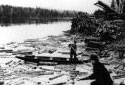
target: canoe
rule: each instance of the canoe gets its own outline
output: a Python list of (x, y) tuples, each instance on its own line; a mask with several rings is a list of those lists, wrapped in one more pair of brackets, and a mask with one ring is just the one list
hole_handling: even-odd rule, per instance
[(26, 56), (24, 57), (18, 56), (15, 57), (18, 58), (27, 62), (31, 62), (38, 63), (38, 64), (46, 62), (50, 62), (54, 63), (55, 62), (57, 64), (73, 64), (71, 63), (76, 64), (83, 64), (83, 61), (80, 60), (74, 61), (71, 62), (69, 58), (55, 57), (50, 56), (52, 57), (49, 56), (42, 56), (38, 57), (34, 56)]

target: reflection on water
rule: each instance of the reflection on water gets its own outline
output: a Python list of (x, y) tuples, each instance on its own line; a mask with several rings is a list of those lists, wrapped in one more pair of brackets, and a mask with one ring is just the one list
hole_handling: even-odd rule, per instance
[(71, 19), (63, 18), (43, 18), (41, 19), (37, 18), (39, 19), (31, 18), (27, 18), (23, 17), (25, 18), (22, 17), (20, 18), (0, 18), (0, 26), (10, 26), (14, 24), (19, 24), (17, 25), (24, 24), (42, 24), (40, 23), (45, 24), (47, 24), (57, 22), (62, 22), (71, 21)]
[(59, 35), (63, 33), (63, 31), (69, 30), (71, 25), (71, 22), (54, 22), (56, 23), (44, 24), (31, 24), (19, 25), (5, 26), (1, 26), (0, 29), (0, 44), (5, 44), (9, 42), (21, 42), (25, 40), (26, 39), (32, 39), (41, 38), (52, 35)]
[(75, 79), (77, 76), (76, 66), (77, 65), (73, 64), (71, 65), (70, 66), (70, 72), (69, 70), (70, 77), (70, 81), (71, 79), (70, 85), (75, 85)]

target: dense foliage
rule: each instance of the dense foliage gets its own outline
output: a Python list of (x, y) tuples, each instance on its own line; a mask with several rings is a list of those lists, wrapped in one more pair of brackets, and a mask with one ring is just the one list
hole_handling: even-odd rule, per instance
[(93, 15), (90, 15), (86, 13), (78, 13), (78, 16), (72, 19), (71, 32), (72, 33), (74, 34), (79, 33), (86, 35), (88, 35), (98, 38), (102, 41), (111, 42), (115, 40), (119, 40), (124, 38), (125, 34), (125, 30), (124, 29), (125, 25), (124, 20), (105, 20), (103, 15), (102, 11), (98, 11), (100, 10), (96, 11)]
[[(56, 19), (69, 19), (75, 16), (76, 16), (77, 12), (73, 11), (60, 11), (48, 9), (36, 8), (32, 8), (28, 7), (30, 8), (26, 7), (28, 8), (24, 7), (16, 7), (5, 5), (1, 5), (0, 8), (0, 22), (10, 22), (10, 20), (14, 22), (15, 22), (15, 23), (20, 21), (22, 22), (26, 22), (28, 19), (29, 21), (36, 20), (42, 20), (40, 21), (44, 20), (48, 20), (51, 19), (49, 20)], [(17, 19), (16, 20), (16, 21), (13, 20)], [(18, 21), (17, 20), (18, 18)]]
[(90, 15), (86, 13), (79, 12), (77, 17), (73, 18), (72, 21), (71, 29), (71, 33), (76, 33), (76, 32), (85, 34), (86, 35), (90, 35), (95, 32), (97, 27), (98, 27), (98, 24), (96, 20), (94, 19), (93, 19), (92, 15), (90, 18)]
[(97, 9), (99, 10), (94, 10), (96, 11), (92, 14), (94, 15), (96, 19), (102, 18), (106, 18), (106, 14), (103, 10)]

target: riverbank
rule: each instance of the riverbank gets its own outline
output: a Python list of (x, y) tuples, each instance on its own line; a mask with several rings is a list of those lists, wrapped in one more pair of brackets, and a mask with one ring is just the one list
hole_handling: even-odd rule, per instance
[[(0, 53), (0, 60), (2, 61), (0, 65), (1, 65), (1, 69), (4, 75), (1, 75), (0, 81), (4, 81), (4, 85), (15, 85), (17, 84), (22, 85), (23, 82), (23, 85), (29, 84), (34, 85), (43, 85), (41, 84), (47, 85), (64, 84), (69, 85), (73, 83), (75, 83), (75, 85), (80, 85), (84, 82), (85, 85), (88, 85), (91, 81), (88, 82), (84, 81), (80, 82), (82, 81), (77, 82), (75, 79), (77, 76), (77, 78), (82, 76), (81, 75), (85, 76), (89, 73), (91, 73), (91, 71), (90, 66), (84, 65), (73, 65), (75, 64), (67, 65), (51, 65), (51, 63), (47, 65), (48, 64), (44, 65), (36, 66), (36, 64), (32, 63), (23, 63), (25, 62), (14, 57), (16, 56), (23, 53), (25, 55), (30, 52), (34, 53), (33, 54), (33, 55), (40, 54), (47, 54), (54, 55), (52, 54), (59, 56), (57, 55), (62, 55), (62, 56), (66, 55), (66, 57), (69, 57), (69, 49), (68, 45), (73, 39), (73, 37), (71, 36), (60, 35), (58, 36), (49, 36), (44, 38), (34, 39), (28, 39), (21, 43), (10, 43), (6, 44), (4, 48), (2, 48), (0, 49), (5, 51), (1, 52)], [(79, 38), (78, 41), (77, 46), (78, 44), (78, 54), (83, 52), (84, 50), (85, 43), (82, 40), (82, 38)], [(9, 49), (13, 50), (9, 53), (8, 54), (7, 50), (11, 50)], [(87, 67), (88, 71), (90, 68), (90, 71), (88, 72), (87, 72), (86, 68)], [(86, 66), (85, 69), (84, 70), (84, 66)]]
[[(92, 51), (86, 51), (85, 49), (86, 45), (85, 45), (83, 37), (79, 35), (73, 35), (67, 34), (69, 35), (49, 36), (44, 38), (32, 39), (28, 39), (21, 43), (9, 43), (5, 45), (6, 46), (0, 49), (5, 51), (0, 51), (1, 69), (4, 75), (1, 75), (0, 81), (4, 81), (5, 84), (3, 85), (17, 85), (15, 84), (24, 85), (28, 84), (35, 85), (43, 85), (41, 84), (48, 85), (53, 85), (57, 84), (57, 85), (61, 83), (63, 85), (72, 85), (74, 82), (75, 84), (74, 85), (80, 85), (84, 83), (84, 85), (89, 85), (91, 81), (77, 81), (76, 79), (90, 75), (92, 72), (92, 67), (90, 63), (79, 64), (61, 65), (54, 65), (50, 63), (49, 64), (37, 66), (35, 63), (26, 63), (22, 60), (15, 58), (15, 56), (24, 54), (22, 55), (27, 55), (27, 53), (32, 52), (32, 55), (42, 54), (46, 54), (60, 56), (64, 56), (68, 58), (69, 58), (69, 49), (68, 45), (70, 42), (71, 44), (74, 39), (74, 37), (77, 41), (78, 51), (77, 50), (78, 58), (78, 59), (82, 60), (86, 60), (88, 59), (90, 54), (93, 53), (98, 50)], [(110, 57), (102, 58), (100, 58), (100, 61), (105, 64), (106, 67), (111, 74), (112, 77), (115, 83), (121, 83), (124, 79), (124, 75), (121, 79), (121, 75), (125, 74), (124, 73), (121, 67), (122, 66), (122, 62), (115, 57), (113, 58), (111, 54)], [(8, 50), (13, 50), (8, 52)], [(119, 64), (120, 66), (120, 67), (118, 66)]]

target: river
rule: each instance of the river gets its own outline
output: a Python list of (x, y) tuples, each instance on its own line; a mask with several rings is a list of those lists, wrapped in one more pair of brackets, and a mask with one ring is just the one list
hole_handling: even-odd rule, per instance
[(22, 42), (27, 39), (32, 39), (41, 38), (53, 35), (58, 35), (63, 34), (63, 31), (69, 30), (71, 27), (71, 22), (53, 22), (55, 23), (43, 24), (26, 24), (18, 25), (4, 26), (0, 26), (0, 44), (5, 44), (11, 42)]

